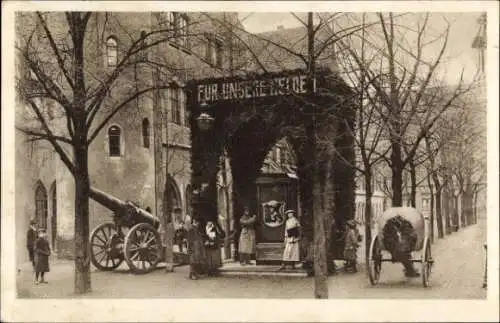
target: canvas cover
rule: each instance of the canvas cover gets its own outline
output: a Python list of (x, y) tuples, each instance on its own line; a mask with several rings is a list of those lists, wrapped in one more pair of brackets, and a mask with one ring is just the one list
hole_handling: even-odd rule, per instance
[(423, 246), (423, 242), (425, 237), (429, 234), (430, 224), (428, 219), (420, 212), (416, 209), (411, 207), (394, 207), (388, 209), (375, 219), (374, 224), (374, 228), (375, 232), (381, 239), (383, 242), (383, 229), (388, 220), (397, 216), (398, 215), (402, 217), (410, 223), (416, 232), (418, 237), (415, 246), (415, 251), (421, 250)]

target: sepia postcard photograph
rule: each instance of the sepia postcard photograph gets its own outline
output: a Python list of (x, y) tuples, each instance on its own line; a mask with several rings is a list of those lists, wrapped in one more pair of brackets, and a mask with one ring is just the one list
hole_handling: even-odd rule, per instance
[(7, 1), (2, 3), (2, 160), (1, 274), (2, 322), (122, 322), (194, 322), (499, 321), (498, 256), (498, 3), (493, 1), (284, 1)]

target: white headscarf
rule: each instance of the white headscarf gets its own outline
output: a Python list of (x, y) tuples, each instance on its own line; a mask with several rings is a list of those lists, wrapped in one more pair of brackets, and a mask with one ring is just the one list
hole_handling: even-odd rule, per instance
[(215, 226), (213, 222), (212, 221), (208, 221), (210, 222), (207, 222), (206, 229), (207, 236), (211, 239), (215, 239), (216, 235)]

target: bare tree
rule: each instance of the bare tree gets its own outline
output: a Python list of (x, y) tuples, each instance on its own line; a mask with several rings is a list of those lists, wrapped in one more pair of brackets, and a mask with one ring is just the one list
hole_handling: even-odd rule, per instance
[[(365, 257), (368, 258), (371, 239), (371, 233), (373, 212), (372, 207), (372, 200), (374, 188), (373, 181), (377, 167), (389, 151), (389, 147), (386, 143), (386, 136), (382, 116), (380, 113), (380, 101), (376, 94), (367, 83), (368, 78), (366, 74), (366, 70), (372, 68), (373, 70), (377, 67), (372, 67), (377, 61), (377, 55), (366, 50), (366, 33), (371, 32), (364, 27), (360, 32), (360, 43), (358, 49), (355, 44), (351, 43), (348, 38), (343, 40), (343, 43), (348, 45), (353, 53), (354, 51), (359, 58), (359, 61), (354, 61), (350, 54), (340, 49), (338, 55), (338, 60), (344, 75), (353, 86), (353, 88), (359, 98), (359, 103), (357, 107), (357, 121), (354, 129), (348, 129), (354, 134), (355, 142), (360, 161), (352, 165), (363, 178), (365, 191), (364, 219), (365, 231)], [(363, 12), (362, 17), (362, 25), (366, 27), (365, 15)], [(359, 69), (357, 63), (362, 62), (366, 69)], [(333, 28), (329, 31), (335, 32)]]
[[(55, 12), (49, 13), (37, 12), (18, 14), (17, 19), (18, 34), (16, 48), (20, 63), (25, 72), (19, 74), (17, 89), (20, 98), (28, 107), (36, 118), (37, 123), (17, 126), (20, 131), (37, 140), (44, 140), (50, 143), (75, 180), (75, 293), (85, 293), (91, 291), (89, 233), (89, 147), (109, 121), (121, 111), (130, 107), (137, 99), (161, 89), (165, 89), (170, 86), (160, 78), (153, 82), (129, 82), (131, 76), (139, 70), (147, 74), (160, 67), (165, 71), (169, 66), (155, 64), (154, 59), (148, 59), (147, 52), (160, 44), (174, 39), (178, 31), (169, 26), (160, 26), (144, 32), (127, 30), (127, 25), (120, 14), (85, 12)], [(102, 52), (103, 37), (112, 25), (126, 35), (118, 50), (116, 42), (111, 41), (108, 45), (112, 47), (113, 55), (108, 57), (109, 68), (103, 68), (104, 56)], [(55, 103), (58, 119), (54, 122), (46, 110), (47, 102)]]
[[(356, 63), (358, 68), (364, 72), (367, 78), (367, 83), (377, 94), (380, 99), (382, 120), (387, 130), (390, 143), (390, 158), (385, 158), (392, 171), (392, 205), (402, 205), (403, 173), (408, 164), (415, 163), (415, 158), (421, 142), (444, 112), (451, 107), (454, 101), (469, 90), (471, 86), (464, 86), (461, 74), (457, 84), (445, 102), (435, 109), (426, 109), (422, 107), (422, 99), (427, 91), (436, 85), (437, 77), (436, 69), (440, 66), (447, 45), (449, 26), (445, 30), (443, 34), (428, 39), (428, 25), (430, 13), (416, 16), (416, 27), (414, 31), (410, 24), (405, 24), (402, 19), (408, 19), (408, 15), (398, 17), (391, 13), (387, 14), (378, 13), (377, 17), (380, 28), (379, 33), (373, 32), (363, 36), (365, 42), (371, 45), (369, 50), (378, 52), (383, 73), (380, 68), (375, 69), (364, 62), (359, 53), (353, 50), (345, 40), (339, 40), (343, 50), (350, 54)], [(428, 58), (424, 55), (426, 48), (435, 43), (440, 43), (437, 54), (434, 58)], [(361, 38), (360, 34), (355, 34), (351, 37)]]
[(325, 156), (333, 153), (332, 146), (334, 141), (332, 137), (327, 138), (318, 131), (320, 126), (324, 130), (328, 122), (333, 123), (327, 116), (328, 111), (320, 115), (317, 105), (314, 101), (315, 95), (313, 82), (318, 68), (326, 65), (335, 71), (335, 61), (333, 46), (337, 40), (347, 36), (366, 27), (360, 24), (345, 26), (334, 33), (326, 33), (328, 26), (340, 13), (297, 14), (291, 13), (297, 20), (300, 26), (292, 39), (285, 39), (281, 37), (276, 37), (269, 33), (259, 34), (251, 34), (239, 26), (218, 20), (216, 21), (226, 26), (227, 30), (233, 34), (236, 41), (243, 45), (249, 55), (248, 59), (251, 63), (238, 71), (243, 74), (249, 71), (266, 73), (286, 69), (302, 67), (307, 73), (306, 85), (308, 94), (304, 97), (297, 97), (307, 108), (308, 112), (304, 112), (304, 128), (302, 132), (287, 128), (286, 132), (299, 134), (308, 150), (307, 156), (313, 178), (311, 182), (311, 189), (312, 193), (305, 211), (314, 222), (313, 228), (313, 238), (315, 285), (315, 298), (328, 298), (326, 279), (329, 265), (327, 250), (330, 238), (331, 217), (330, 210), (321, 207), (323, 203), (323, 195), (327, 194), (321, 184), (324, 179), (319, 177), (320, 168), (326, 171), (328, 178), (330, 170), (325, 162)]

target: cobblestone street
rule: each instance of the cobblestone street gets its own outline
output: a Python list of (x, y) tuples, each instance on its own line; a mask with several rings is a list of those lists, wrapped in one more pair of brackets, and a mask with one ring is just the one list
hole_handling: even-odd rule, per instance
[[(485, 230), (484, 219), (477, 224), (461, 230), (435, 242), (433, 249), (435, 263), (431, 277), (431, 287), (423, 288), (420, 278), (404, 279), (401, 264), (383, 263), (380, 283), (376, 286), (371, 286), (367, 277), (364, 265), (360, 264), (360, 271), (356, 274), (340, 273), (329, 278), (329, 298), (395, 298), (426, 299), (433, 298), (466, 299), (470, 298), (481, 299), (486, 297), (486, 290), (482, 288), (485, 255), (483, 245), (485, 238)], [(161, 268), (147, 275), (132, 275), (123, 264), (121, 269), (110, 272), (93, 271), (92, 276), (93, 293), (77, 297), (90, 298), (304, 298), (313, 298), (313, 279), (305, 277), (292, 277), (270, 276), (260, 277), (238, 276), (207, 278), (194, 281), (188, 279), (188, 266), (177, 267), (173, 273), (166, 274)], [(28, 263), (18, 275), (17, 281), (20, 298), (50, 298), (73, 297), (73, 263), (69, 261), (55, 261), (48, 276), (49, 284), (43, 285), (34, 285)]]

